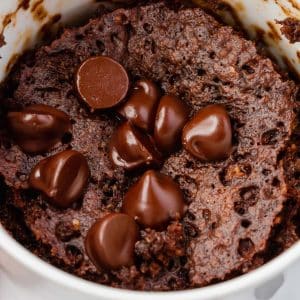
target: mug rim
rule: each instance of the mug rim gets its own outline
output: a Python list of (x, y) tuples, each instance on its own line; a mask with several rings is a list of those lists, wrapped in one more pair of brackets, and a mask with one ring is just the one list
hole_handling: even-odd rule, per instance
[(157, 300), (199, 300), (203, 299), (208, 300), (222, 295), (222, 298), (231, 294), (234, 294), (245, 289), (261, 285), (282, 272), (300, 257), (300, 241), (296, 243), (290, 248), (269, 262), (254, 270), (248, 273), (232, 279), (210, 286), (179, 291), (159, 292), (138, 291), (115, 288), (88, 281), (65, 272), (45, 262), (26, 249), (12, 237), (6, 231), (0, 223), (0, 250), (4, 251), (8, 256), (16, 261), (24, 267), (42, 278), (62, 287), (66, 287), (81, 293), (83, 295), (87, 295), (101, 297), (105, 297), (105, 299), (113, 300), (117, 299), (124, 300), (138, 300), (142, 297), (147, 300), (153, 300), (153, 294)]

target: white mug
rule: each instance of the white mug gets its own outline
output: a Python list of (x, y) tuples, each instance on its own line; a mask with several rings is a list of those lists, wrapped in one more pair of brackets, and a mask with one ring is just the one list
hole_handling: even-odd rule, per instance
[[(221, 300), (266, 300), (271, 298), (284, 282), (291, 266), (300, 268), (300, 246), (299, 242), (275, 259), (256, 270), (234, 279), (203, 288), (172, 292), (141, 292), (116, 289), (89, 282), (66, 273), (44, 262), (25, 249), (10, 236), (0, 224), (0, 268), (5, 274), (13, 287), (19, 290), (23, 299), (40, 300), (138, 300)], [(29, 10), (21, 6), (22, 0), (0, 0), (0, 25), (9, 14), (11, 18), (4, 28), (0, 28), (4, 34), (6, 45), (0, 48), (0, 81), (4, 79), (18, 56), (25, 49), (34, 45), (39, 37), (39, 32), (42, 26), (52, 20), (53, 16), (61, 15), (59, 22), (69, 22), (88, 15), (95, 9), (96, 1), (92, 0), (45, 0), (41, 2), (43, 6), (40, 16), (34, 16)], [(290, 15), (300, 18), (300, 0), (279, 0), (275, 1), (253, 0), (225, 0), (231, 3), (251, 35), (253, 31), (251, 26), (255, 24), (266, 29), (270, 20), (275, 24), (275, 20), (281, 20)], [(273, 53), (279, 59), (283, 56), (288, 58), (296, 71), (300, 72), (299, 54), (300, 43), (290, 44), (288, 40), (281, 34), (279, 25), (275, 25), (281, 37), (280, 43), (276, 43), (267, 37), (267, 41)], [(30, 0), (28, 4), (33, 5), (39, 1)], [(202, 0), (193, 0), (197, 2)], [(237, 8), (243, 7), (243, 10)]]

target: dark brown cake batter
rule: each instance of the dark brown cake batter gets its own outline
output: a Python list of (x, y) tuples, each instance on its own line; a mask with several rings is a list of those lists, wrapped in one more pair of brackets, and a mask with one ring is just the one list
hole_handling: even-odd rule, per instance
[(289, 17), (291, 18), (285, 18), (287, 19), (281, 21), (277, 21), (277, 23), (282, 25), (281, 30), (281, 31), (291, 43), (295, 43), (300, 42), (300, 21), (295, 18)]
[[(71, 116), (73, 125), (73, 138), (66, 136), (63, 140), (63, 145), (56, 148), (45, 156), (70, 148), (79, 151), (87, 158), (91, 172), (91, 177), (82, 201), (73, 207), (65, 210), (56, 209), (42, 199), (38, 193), (27, 189), (27, 178), (33, 166), (42, 159), (42, 155), (26, 155), (13, 142), (2, 123), (0, 157), (0, 171), (9, 189), (8, 194), (2, 202), (0, 216), (2, 220), (20, 241), (41, 257), (67, 271), (87, 279), (117, 287), (145, 290), (170, 290), (197, 287), (225, 279), (248, 271), (264, 262), (265, 250), (270, 249), (270, 237), (274, 238), (273, 226), (286, 223), (286, 205), (292, 203), (292, 209), (296, 210), (298, 193), (294, 174), (285, 168), (293, 163), (298, 150), (291, 138), (296, 126), (296, 87), (294, 83), (283, 78), (276, 72), (271, 61), (257, 54), (254, 44), (244, 39), (229, 27), (221, 26), (218, 22), (198, 8), (172, 10), (161, 3), (129, 9), (120, 9), (92, 20), (83, 27), (65, 30), (61, 37), (48, 46), (38, 49), (30, 59), (23, 59), (10, 78), (10, 86), (14, 86), (14, 92), (11, 98), (2, 101), (6, 111), (20, 109), (30, 104), (43, 103), (59, 108)], [(202, 163), (183, 149), (170, 156), (163, 165), (162, 172), (171, 176), (179, 184), (185, 195), (189, 209), (183, 221), (170, 224), (166, 230), (158, 231), (147, 229), (140, 231), (140, 239), (135, 246), (136, 262), (134, 266), (116, 271), (96, 270), (84, 251), (84, 241), (87, 231), (96, 220), (107, 212), (120, 211), (124, 194), (138, 177), (126, 174), (122, 169), (113, 169), (108, 157), (107, 146), (118, 121), (112, 113), (90, 113), (85, 104), (77, 97), (74, 87), (74, 73), (81, 62), (94, 55), (104, 55), (112, 57), (124, 66), (133, 79), (146, 78), (156, 81), (165, 93), (174, 94), (189, 104), (193, 114), (201, 108), (209, 104), (223, 104), (231, 116), (234, 132), (234, 150), (229, 159), (216, 163)], [(26, 225), (20, 223), (15, 227), (10, 224), (11, 214), (16, 214), (17, 207), (17, 213), (24, 218)], [(292, 143), (295, 150), (291, 155), (286, 154), (287, 148), (292, 150)]]

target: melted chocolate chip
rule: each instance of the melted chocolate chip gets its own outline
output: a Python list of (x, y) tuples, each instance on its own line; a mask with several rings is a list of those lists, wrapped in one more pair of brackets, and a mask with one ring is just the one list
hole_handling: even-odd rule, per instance
[(232, 148), (232, 128), (229, 115), (223, 106), (219, 105), (209, 105), (198, 112), (191, 121), (187, 123), (183, 130), (182, 141), (186, 150), (196, 157), (203, 161), (210, 161), (226, 159), (230, 156)]
[(177, 219), (182, 218), (186, 210), (183, 194), (178, 185), (168, 176), (152, 170), (149, 170), (130, 188), (124, 198), (122, 209), (123, 212), (135, 218), (136, 221), (146, 227), (155, 228), (160, 228), (165, 225), (172, 219)]
[(97, 268), (116, 269), (126, 266), (131, 266), (134, 262), (134, 250), (135, 244), (138, 238), (138, 227), (134, 220), (128, 215), (117, 213), (111, 213), (98, 221), (90, 228), (85, 241), (85, 246), (88, 256)]
[(154, 134), (154, 138), (159, 150), (167, 154), (168, 154), (176, 150), (180, 144), (182, 130), (188, 119), (189, 113), (189, 107), (185, 103), (174, 96), (168, 95), (162, 97), (158, 108), (156, 116)]
[(115, 166), (124, 168), (128, 170), (132, 170), (137, 168), (148, 167), (157, 167), (161, 165), (161, 157), (160, 153), (156, 150), (155, 146), (151, 139), (148, 135), (141, 132), (136, 128), (129, 122), (125, 122), (118, 128), (112, 137), (109, 148), (109, 152), (111, 160)]
[(125, 98), (129, 88), (129, 80), (127, 72), (122, 65), (108, 57), (102, 56), (90, 58), (83, 62), (79, 68), (76, 75), (76, 84), (77, 90), (81, 98), (90, 106), (92, 110), (99, 109), (107, 109), (115, 106), (121, 102)]
[(69, 207), (81, 197), (88, 180), (89, 174), (89, 168), (85, 157), (79, 152), (72, 150), (67, 150), (47, 158), (39, 162), (32, 170), (29, 179), (29, 183), (30, 187), (41, 191), (51, 203), (58, 207), (65, 208)]
[(133, 124), (138, 127), (150, 133), (153, 129), (156, 110), (160, 96), (160, 91), (158, 87), (152, 81), (143, 79), (137, 82), (129, 99), (118, 111), (119, 113)]
[(26, 107), (23, 111), (17, 112), (9, 112), (7, 117), (9, 128), (17, 144), (21, 147), (24, 152), (31, 153), (38, 153), (48, 151), (60, 141), (65, 134), (71, 130), (71, 123), (67, 114), (48, 105), (37, 104)]

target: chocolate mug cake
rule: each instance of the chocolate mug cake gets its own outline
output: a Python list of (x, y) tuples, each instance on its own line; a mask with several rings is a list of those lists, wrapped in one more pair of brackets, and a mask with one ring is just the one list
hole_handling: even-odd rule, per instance
[(42, 46), (20, 60), (6, 82), (6, 96), (1, 99), (0, 156), (0, 173), (3, 178), (3, 196), (0, 205), (0, 219), (9, 232), (28, 249), (46, 261), (81, 278), (116, 287), (140, 290), (166, 291), (200, 287), (229, 279), (258, 267), (298, 240), (297, 221), (299, 194), (299, 151), (297, 86), (268, 59), (260, 54), (253, 43), (231, 28), (220, 23), (201, 9), (159, 1), (146, 3), (104, 12), (81, 27), (67, 29), (49, 45)]

